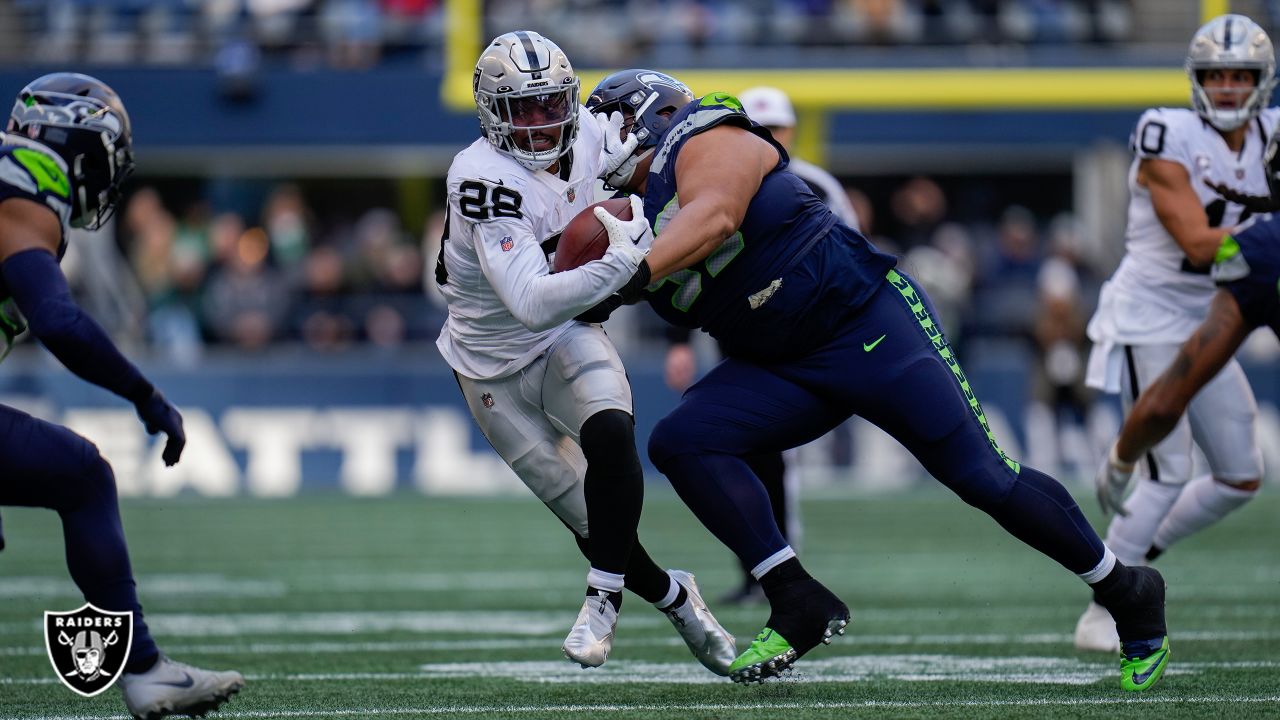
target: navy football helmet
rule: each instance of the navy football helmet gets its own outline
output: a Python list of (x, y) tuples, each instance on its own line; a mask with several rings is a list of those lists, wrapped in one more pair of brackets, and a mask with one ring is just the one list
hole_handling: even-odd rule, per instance
[(16, 98), (5, 132), (24, 136), (49, 148), (66, 162), (74, 193), (71, 225), (92, 230), (98, 229), (112, 216), (121, 197), (121, 187), (134, 169), (130, 120), (121, 100), (111, 88), (95, 78), (82, 74), (61, 72), (42, 76), (28, 84)]
[(628, 182), (638, 163), (652, 152), (659, 138), (669, 125), (672, 116), (676, 110), (695, 99), (694, 95), (684, 83), (666, 74), (646, 69), (628, 69), (608, 75), (593, 89), (585, 106), (593, 113), (609, 115), (615, 112), (623, 112), (630, 132), (638, 138), (639, 143), (631, 158), (606, 179), (608, 186), (621, 188)]

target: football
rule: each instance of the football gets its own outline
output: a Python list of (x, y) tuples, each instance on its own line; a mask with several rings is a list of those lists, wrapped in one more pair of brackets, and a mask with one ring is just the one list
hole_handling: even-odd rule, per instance
[(632, 216), (630, 202), (628, 198), (615, 198), (596, 203), (576, 215), (563, 230), (558, 241), (553, 260), (553, 271), (558, 272), (576, 268), (588, 262), (603, 257), (609, 246), (608, 233), (592, 211), (597, 207), (602, 207), (611, 214), (624, 220), (629, 220)]

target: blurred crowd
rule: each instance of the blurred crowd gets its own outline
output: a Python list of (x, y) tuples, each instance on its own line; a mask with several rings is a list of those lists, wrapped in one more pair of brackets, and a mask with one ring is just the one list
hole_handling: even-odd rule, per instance
[[(795, 51), (862, 46), (943, 45), (1105, 44), (1130, 39), (1135, 31), (1136, 0), (486, 0), (482, 10), (486, 38), (522, 26), (558, 38), (576, 64), (606, 66), (665, 59), (684, 62), (686, 53), (698, 53), (697, 61), (715, 63), (714, 53), (730, 64), (738, 53), (773, 47)], [(369, 67), (391, 55), (437, 58), (447, 30), (442, 0), (0, 0), (5, 55), (48, 63), (78, 59), (98, 63), (206, 64), (233, 65), (260, 62), (264, 56), (286, 57), (296, 63), (351, 68)]]
[(298, 186), (282, 183), (266, 197), (259, 217), (246, 217), (235, 211), (212, 211), (205, 201), (176, 210), (168, 207), (155, 187), (142, 187), (128, 199), (118, 223), (118, 237), (146, 305), (146, 340), (158, 351), (178, 361), (195, 359), (207, 345), (224, 345), (252, 353), (275, 343), (302, 343), (313, 351), (339, 351), (359, 344), (379, 348), (396, 348), (407, 342), (434, 340), (444, 313), (424, 295), (421, 243), (406, 232), (397, 213), (387, 208), (371, 208), (350, 222), (321, 223)]

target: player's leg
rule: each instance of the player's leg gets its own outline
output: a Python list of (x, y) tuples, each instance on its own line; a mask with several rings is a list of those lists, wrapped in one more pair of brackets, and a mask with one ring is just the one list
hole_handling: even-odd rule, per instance
[(1207, 458), (1211, 474), (1193, 479), (1184, 489), (1157, 529), (1147, 556), (1152, 559), (1176, 542), (1216, 522), (1251, 500), (1259, 491), (1263, 469), (1262, 455), (1256, 441), (1257, 404), (1249, 383), (1239, 363), (1233, 359), (1194, 398), (1187, 412), (1193, 436)]
[(781, 673), (803, 654), (842, 630), (848, 618), (848, 607), (806, 572), (778, 529), (768, 495), (743, 458), (747, 453), (778, 450), (802, 444), (823, 434), (845, 417), (842, 412), (815, 395), (758, 366), (729, 358), (687, 391), (678, 406), (658, 423), (650, 437), (649, 456), (702, 523), (752, 569), (752, 574), (760, 580), (771, 609), (767, 626), (731, 667), (731, 678), (749, 682)]
[(856, 404), (857, 412), (890, 433), (920, 460), (926, 469), (969, 504), (987, 513), (1011, 534), (1059, 563), (1093, 587), (1096, 600), (1113, 614), (1124, 648), (1122, 686), (1133, 691), (1148, 688), (1158, 679), (1167, 663), (1168, 650), (1164, 616), (1164, 584), (1158, 573), (1148, 568), (1131, 568), (1118, 561), (1094, 531), (1067, 490), (1049, 476), (1008, 458), (997, 444), (979, 402), (947, 342), (924, 293), (904, 275), (892, 271), (889, 276), (892, 293), (878, 293), (863, 311), (853, 337), (886, 335), (876, 353), (848, 349), (845, 371), (860, 380), (852, 389), (863, 394)]
[[(790, 511), (787, 494), (786, 479), (787, 466), (782, 452), (754, 453), (743, 458), (753, 473), (760, 481), (768, 496), (778, 528), (783, 538), (790, 541), (791, 537), (789, 533)], [(742, 580), (739, 586), (724, 597), (724, 601), (734, 604), (746, 604), (764, 601), (763, 591), (758, 581), (751, 573), (751, 567), (739, 559), (739, 565), (742, 571)]]
[(217, 708), (243, 686), (243, 678), (236, 672), (215, 672), (183, 666), (190, 681), (177, 686), (156, 685), (156, 680), (177, 664), (160, 654), (143, 618), (119, 513), (113, 470), (91, 442), (67, 429), (0, 405), (0, 504), (48, 508), (58, 512), (62, 522), (67, 564), (72, 578), (88, 602), (101, 609), (133, 612), (133, 640), (120, 685), (129, 711), (142, 716), (171, 711), (206, 711)]

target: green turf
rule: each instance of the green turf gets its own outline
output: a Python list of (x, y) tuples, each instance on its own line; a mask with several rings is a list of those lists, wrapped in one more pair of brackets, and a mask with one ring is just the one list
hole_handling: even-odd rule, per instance
[[(736, 686), (705, 673), (676, 641), (664, 618), (632, 595), (625, 603), (613, 656), (602, 669), (583, 671), (562, 659), (558, 648), (579, 604), (586, 568), (568, 535), (541, 506), (530, 500), (427, 499), (414, 495), (363, 501), (324, 496), (285, 501), (127, 501), (125, 519), (145, 607), (159, 642), (175, 658), (208, 667), (240, 669), (250, 684), (221, 714), (228, 717), (809, 718), (1206, 718), (1273, 718), (1280, 715), (1280, 501), (1265, 494), (1224, 523), (1179, 546), (1158, 563), (1168, 580), (1173, 661), (1154, 691), (1133, 697), (1118, 689), (1118, 658), (1073, 651), (1069, 635), (1088, 595), (1076, 578), (1009, 538), (985, 517), (941, 491), (901, 495), (864, 498), (806, 498), (803, 557), (810, 570), (844, 598), (854, 612), (848, 635), (800, 659), (796, 678), (753, 687)], [(65, 575), (58, 519), (49, 512), (4, 508), (4, 528), (10, 547), (0, 555), (0, 718), (123, 716), (117, 691), (84, 700), (57, 684), (42, 649), (41, 611), (70, 610), (82, 603)], [(714, 600), (735, 582), (733, 562), (672, 495), (652, 488), (641, 538), (659, 562), (695, 571), (713, 610), (744, 646), (766, 620), (762, 607), (719, 608)]]

